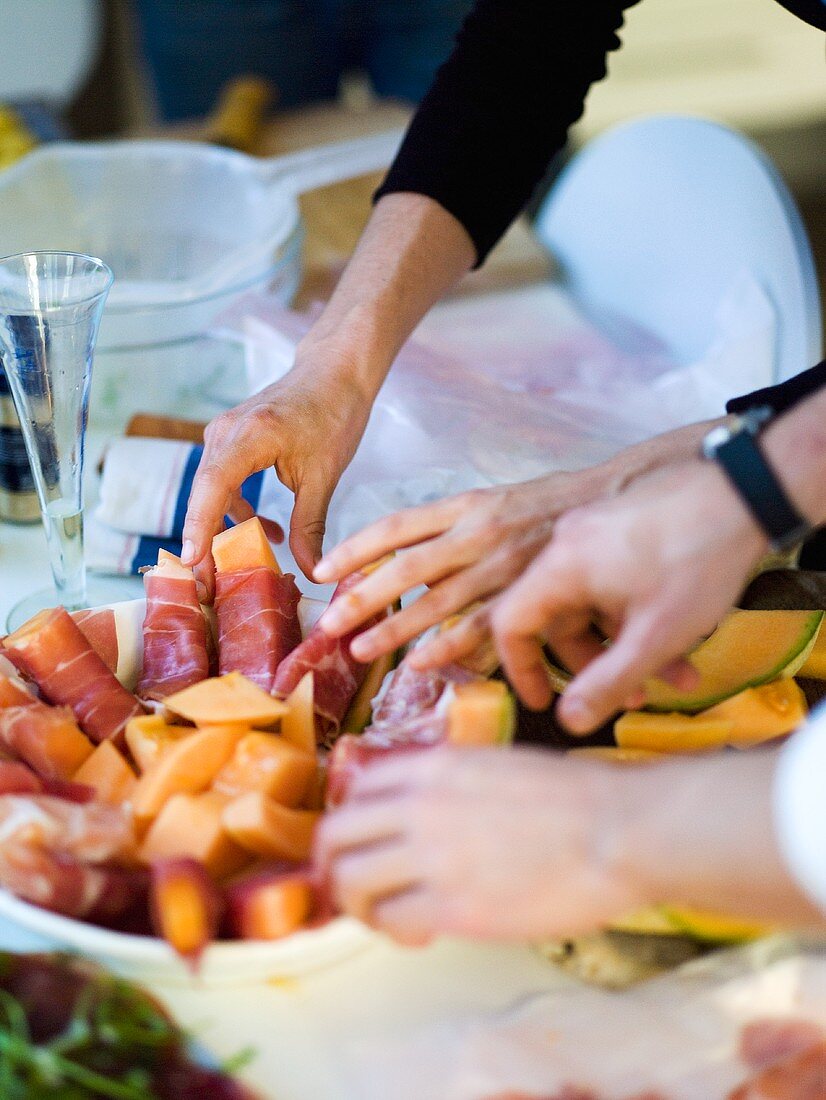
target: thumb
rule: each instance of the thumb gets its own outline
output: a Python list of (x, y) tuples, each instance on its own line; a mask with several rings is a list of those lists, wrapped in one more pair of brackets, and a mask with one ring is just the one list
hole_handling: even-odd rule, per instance
[(322, 546), (325, 530), (327, 509), (335, 486), (317, 475), (301, 482), (296, 489), (294, 504), (290, 525), (289, 545), (297, 563), (307, 577), (311, 577), (314, 569), (322, 555)]

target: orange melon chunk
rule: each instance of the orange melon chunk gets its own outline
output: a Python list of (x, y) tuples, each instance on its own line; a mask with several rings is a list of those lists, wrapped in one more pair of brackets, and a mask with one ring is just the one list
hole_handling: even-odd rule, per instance
[(222, 822), (222, 813), (226, 805), (226, 798), (215, 792), (208, 791), (200, 794), (176, 794), (167, 801), (147, 832), (140, 850), (140, 859), (149, 865), (157, 860), (187, 856), (199, 861), (211, 876), (218, 878), (236, 872), (249, 863), (249, 854), (230, 837)]
[(286, 859), (299, 862), (307, 859), (310, 854), (313, 831), (320, 814), (312, 811), (290, 809), (258, 792), (250, 792), (229, 802), (223, 812), (222, 819), (225, 829), (237, 843), (252, 853), (269, 858)]
[(826, 679), (826, 630), (821, 626), (812, 648), (805, 661), (796, 674), (804, 678), (809, 678), (822, 680)]
[(163, 753), (159, 760), (138, 779), (132, 798), (133, 812), (138, 820), (152, 818), (160, 812), (165, 802), (178, 793), (195, 794), (206, 789), (231, 756), (245, 731), (234, 726), (217, 726), (193, 731), (190, 735), (179, 740)]
[(627, 712), (617, 719), (614, 725), (614, 733), (618, 747), (626, 749), (643, 749), (661, 753), (675, 753), (702, 752), (728, 745), (734, 730), (734, 722), (727, 720), (680, 714), (655, 714), (643, 712)]
[(315, 757), (297, 748), (276, 734), (255, 731), (242, 735), (231, 757), (216, 775), (213, 782), (214, 789), (232, 796), (250, 791), (258, 791), (287, 806), (296, 807), (306, 798), (315, 775), (316, 767)]
[(152, 865), (151, 894), (151, 909), (154, 925), (162, 937), (181, 955), (188, 958), (197, 958), (205, 948), (217, 935), (222, 906), (221, 896), (202, 864), (188, 856), (157, 861)]
[(791, 733), (803, 723), (807, 714), (807, 706), (804, 692), (793, 679), (783, 679), (743, 691), (701, 713), (697, 718), (730, 720), (734, 725), (729, 742), (734, 745), (750, 745)]
[(513, 698), (504, 683), (500, 681), (477, 681), (456, 686), (448, 708), (448, 741), (454, 744), (472, 746), (489, 746), (509, 743), (513, 737), (515, 714)]
[(231, 886), (227, 893), (230, 923), (234, 933), (243, 939), (274, 940), (289, 935), (301, 928), (312, 914), (314, 903), (313, 889), (308, 879), (264, 872), (255, 878)]
[(687, 658), (700, 674), (699, 686), (690, 691), (680, 691), (661, 680), (651, 679), (646, 682), (646, 709), (667, 712), (695, 712), (704, 710), (750, 687), (754, 687), (775, 679), (794, 676), (805, 662), (814, 645), (824, 612), (738, 610), (729, 613), (710, 637), (701, 643)]
[(258, 516), (253, 517), (215, 536), (212, 545), (212, 551), (216, 572), (223, 573), (245, 570), (263, 566), (278, 574), (282, 573)]
[(281, 720), (280, 733), (289, 742), (301, 750), (315, 755), (316, 749), (313, 679), (313, 674), (311, 670), (305, 674), (289, 696), (284, 700), (287, 710)]
[(80, 730), (71, 711), (63, 707), (38, 706), (17, 708), (18, 721), (13, 743), (15, 753), (40, 776), (51, 779), (70, 780), (81, 765), (89, 758), (95, 747), (88, 737)]
[(192, 727), (168, 725), (160, 715), (145, 715), (130, 720), (127, 724), (125, 734), (126, 743), (139, 771), (144, 772), (151, 768), (169, 748), (182, 738), (195, 732)]
[(284, 702), (273, 697), (239, 672), (232, 672), (225, 675), (204, 680), (170, 696), (163, 701), (166, 709), (187, 719), (198, 726), (235, 724), (262, 727), (273, 726), (288, 710)]
[(0, 708), (32, 705), (37, 701), (35, 696), (9, 677), (0, 675)]
[(93, 788), (99, 800), (118, 805), (129, 802), (137, 782), (137, 777), (122, 754), (109, 740), (99, 743), (91, 754), (74, 774), (73, 781)]

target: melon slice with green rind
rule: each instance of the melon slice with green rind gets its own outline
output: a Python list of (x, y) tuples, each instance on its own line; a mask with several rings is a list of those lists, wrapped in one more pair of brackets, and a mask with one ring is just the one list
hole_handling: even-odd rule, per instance
[(755, 687), (775, 679), (794, 676), (805, 662), (815, 643), (824, 612), (738, 610), (730, 612), (710, 637), (702, 642), (687, 658), (700, 674), (700, 683), (692, 691), (680, 691), (658, 678), (646, 681), (646, 706), (649, 710), (671, 712), (694, 712), (707, 709), (750, 687)]
[(826, 630), (822, 626), (817, 634), (814, 644), (805, 661), (797, 672), (801, 677), (820, 680), (826, 680)]
[(507, 745), (512, 741), (515, 727), (515, 706), (513, 697), (503, 682), (488, 680), (451, 685), (452, 694), (447, 704), (447, 740), (452, 744), (468, 746), (484, 746)]

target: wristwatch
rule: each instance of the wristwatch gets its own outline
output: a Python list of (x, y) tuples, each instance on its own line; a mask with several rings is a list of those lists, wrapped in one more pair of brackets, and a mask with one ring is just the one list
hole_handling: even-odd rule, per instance
[(786, 551), (805, 538), (811, 531), (811, 526), (795, 508), (763, 454), (757, 440), (761, 431), (775, 415), (769, 406), (759, 406), (748, 410), (727, 423), (716, 427), (707, 433), (702, 444), (702, 454), (719, 464), (758, 524), (768, 538), (773, 551)]

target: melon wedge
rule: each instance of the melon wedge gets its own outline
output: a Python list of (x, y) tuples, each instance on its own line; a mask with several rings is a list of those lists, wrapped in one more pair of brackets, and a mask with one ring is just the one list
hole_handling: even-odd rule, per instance
[(807, 714), (807, 705), (804, 692), (793, 679), (787, 678), (744, 690), (698, 715), (696, 719), (722, 719), (734, 723), (729, 743), (733, 745), (746, 746), (789, 734), (803, 724)]
[(267, 727), (276, 723), (288, 710), (284, 702), (271, 696), (239, 672), (231, 672), (225, 675), (204, 680), (167, 697), (163, 702), (166, 709), (191, 721), (197, 726), (237, 724), (241, 725)]
[(284, 702), (287, 709), (281, 720), (280, 732), (285, 741), (304, 751), (315, 756), (316, 750), (314, 698), (314, 679), (313, 672), (309, 671), (302, 678)]
[(814, 645), (797, 674), (801, 677), (822, 680), (826, 680), (826, 630), (822, 628), (817, 633)]
[(704, 943), (725, 945), (748, 942), (774, 931), (771, 927), (753, 920), (690, 908), (665, 904), (643, 909), (612, 923), (611, 929), (619, 931), (648, 934), (684, 935)]
[(258, 516), (251, 518), (228, 529), (213, 538), (212, 551), (216, 572), (222, 573), (246, 570), (262, 566), (270, 569), (277, 574), (282, 573)]
[(682, 713), (655, 713), (630, 711), (619, 717), (614, 724), (614, 735), (619, 748), (625, 750), (646, 750), (658, 753), (677, 753), (704, 752), (729, 745), (736, 727), (733, 721), (722, 718), (710, 718), (703, 715), (690, 715)]
[(646, 681), (646, 709), (663, 712), (695, 712), (704, 710), (750, 687), (758, 686), (771, 680), (794, 676), (805, 662), (814, 645), (824, 612), (733, 610), (721, 623), (712, 635), (698, 646), (688, 658), (700, 674), (700, 684), (690, 692), (679, 691), (658, 678)]
[(512, 741), (515, 724), (515, 709), (513, 697), (508, 690), (506, 684), (500, 681), (475, 681), (470, 683), (454, 685), (447, 711), (448, 741), (453, 744), (467, 746), (490, 746), (508, 744)]
[(343, 720), (341, 728), (342, 733), (360, 734), (366, 728), (372, 718), (372, 702), (378, 693), (386, 675), (396, 667), (398, 653), (393, 651), (374, 660), (368, 670), (367, 675), (353, 699)]

